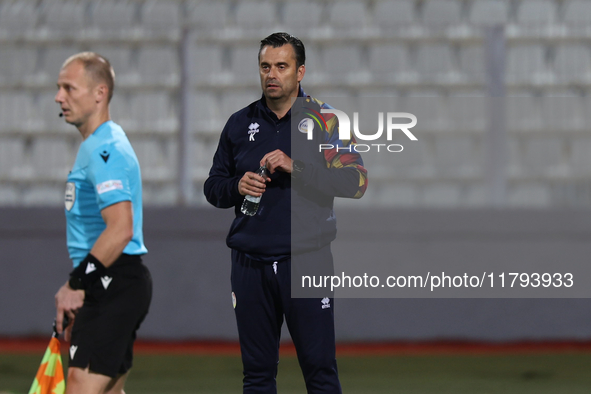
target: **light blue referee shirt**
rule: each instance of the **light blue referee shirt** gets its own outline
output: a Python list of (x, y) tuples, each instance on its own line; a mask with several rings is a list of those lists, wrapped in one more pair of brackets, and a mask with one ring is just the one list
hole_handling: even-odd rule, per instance
[(133, 237), (122, 253), (137, 255), (148, 253), (143, 241), (143, 219), (141, 174), (138, 160), (127, 137), (121, 127), (112, 121), (107, 121), (101, 125), (81, 144), (72, 170), (68, 176), (65, 195), (65, 209), (67, 225), (67, 244), (70, 257), (75, 268), (89, 252), (106, 226), (101, 214), (101, 210), (118, 202), (131, 201), (133, 209)]

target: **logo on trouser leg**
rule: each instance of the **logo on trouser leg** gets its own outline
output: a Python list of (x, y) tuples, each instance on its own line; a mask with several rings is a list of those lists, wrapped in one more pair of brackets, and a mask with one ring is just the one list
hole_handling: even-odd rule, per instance
[(327, 297), (326, 297), (321, 300), (322, 305), (322, 309), (326, 309), (330, 308), (330, 299)]
[(78, 346), (76, 346), (72, 345), (69, 350), (70, 356), (73, 361), (76, 352), (78, 348)]
[(236, 296), (234, 292), (232, 292), (232, 300), (233, 308), (236, 308), (237, 301), (236, 300)]

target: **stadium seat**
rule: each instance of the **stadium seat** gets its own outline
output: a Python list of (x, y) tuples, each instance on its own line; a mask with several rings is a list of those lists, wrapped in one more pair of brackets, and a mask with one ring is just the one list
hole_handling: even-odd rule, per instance
[(60, 0), (44, 1), (43, 15), (45, 16), (43, 27), (49, 30), (46, 32), (52, 36), (67, 37), (74, 34), (78, 34), (88, 25), (86, 21), (86, 10), (88, 3), (84, 1)]
[(508, 48), (507, 55), (507, 81), (511, 83), (537, 83), (544, 82), (547, 77), (546, 58), (545, 47), (541, 44), (519, 44)]
[(365, 25), (367, 16), (366, 13), (366, 8), (364, 3), (360, 1), (345, 1), (341, 2), (334, 2), (329, 10), (329, 25), (336, 28), (343, 28), (352, 29), (361, 27)]
[(17, 84), (29, 83), (35, 71), (37, 56), (37, 52), (36, 48), (26, 46), (20, 47), (9, 45), (1, 49), (2, 53), (0, 56), (0, 83), (9, 86)]
[(227, 119), (222, 119), (220, 112), (220, 106), (216, 94), (211, 91), (203, 90), (205, 91), (195, 91), (192, 95), (191, 101), (190, 122), (191, 131), (197, 134), (214, 134), (219, 135)]
[(555, 3), (551, 0), (524, 0), (519, 5), (517, 12), (517, 22), (524, 25), (535, 24), (543, 24), (555, 22), (557, 12)]
[(370, 70), (378, 80), (382, 79), (385, 77), (393, 77), (397, 79), (403, 79), (403, 77), (411, 71), (410, 62), (406, 45), (402, 44), (377, 44), (369, 46), (369, 66)]
[(31, 148), (31, 164), (34, 171), (35, 177), (59, 181), (65, 181), (74, 163), (76, 152), (75, 147), (71, 146), (67, 139), (63, 137), (59, 137), (55, 138), (38, 136), (33, 140), (33, 144)]
[(586, 130), (584, 108), (584, 98), (579, 96), (572, 96), (560, 95), (556, 95), (551, 96), (547, 95), (542, 98), (542, 114), (543, 128), (551, 132), (570, 131), (579, 131)]
[(461, 21), (461, 2), (454, 0), (439, 0), (437, 1), (428, 1), (424, 3), (423, 16), (423, 22), (428, 25), (443, 25), (456, 24)]
[(542, 102), (541, 98), (532, 96), (528, 93), (523, 94), (508, 96), (506, 100), (507, 116), (507, 127), (509, 132), (522, 131), (530, 131), (541, 130), (543, 126), (542, 121)]
[(456, 78), (458, 75), (454, 65), (454, 55), (451, 47), (447, 44), (423, 44), (418, 48), (417, 55), (417, 60), (416, 65), (417, 69), (424, 81), (435, 82), (444, 82), (452, 81), (455, 74)]
[(408, 26), (415, 22), (414, 9), (414, 0), (403, 0), (393, 1), (383, 0), (376, 2), (373, 13), (373, 22), (382, 27), (391, 27)]
[(448, 108), (449, 112), (450, 126), (451, 130), (466, 132), (471, 134), (485, 131), (488, 123), (488, 111), (489, 100), (482, 91), (475, 91), (463, 93), (458, 92), (451, 94), (447, 100), (449, 104)]
[(576, 137), (571, 140), (570, 144), (571, 156), (570, 160), (572, 175), (576, 177), (583, 177), (587, 178), (591, 170), (591, 155), (588, 153), (591, 152), (591, 139), (588, 135), (583, 137)]
[(125, 38), (134, 27), (136, 10), (138, 2), (123, 0), (114, 2), (108, 1), (92, 2), (90, 23), (92, 29), (96, 31), (99, 36), (106, 39), (111, 38)]
[(567, 160), (563, 153), (565, 149), (563, 138), (555, 137), (531, 137), (526, 140), (523, 152), (522, 163), (524, 176), (529, 177), (535, 177), (543, 175), (547, 176), (556, 175), (561, 166), (566, 166)]
[(40, 54), (41, 58), (40, 67), (40, 76), (44, 82), (53, 85), (57, 80), (61, 67), (66, 59), (82, 50), (78, 45), (56, 45), (58, 46), (47, 45)]
[(435, 137), (433, 162), (438, 176), (445, 177), (460, 177), (482, 175), (482, 164), (483, 152), (481, 151), (482, 145), (479, 146), (475, 141), (475, 138), (469, 135), (457, 135), (459, 134), (450, 135), (440, 134)]
[(300, 29), (314, 28), (321, 25), (322, 23), (321, 15), (323, 6), (318, 2), (302, 1), (296, 1), (294, 2), (285, 2), (283, 13), (283, 21), (290, 31)]
[(446, 130), (449, 126), (449, 119), (446, 112), (446, 98), (442, 96), (436, 91), (422, 91), (413, 91), (407, 96), (399, 98), (398, 103), (401, 112), (409, 112), (413, 114), (417, 117), (419, 130), (433, 131), (440, 130)]
[(159, 91), (155, 92), (145, 92), (134, 94), (130, 100), (132, 117), (138, 120), (139, 132), (144, 132), (151, 133), (155, 132), (162, 133), (172, 133), (178, 130), (178, 110), (174, 100), (172, 100), (169, 93), (165, 91)]
[(206, 27), (211, 28), (218, 28), (226, 26), (228, 21), (229, 5), (227, 1), (223, 0), (219, 0), (217, 1), (195, 2), (189, 2), (188, 20), (198, 28)]
[(486, 74), (485, 53), (482, 45), (467, 45), (460, 47), (460, 54), (459, 52), (461, 74), (469, 83), (484, 84), (486, 83)]
[(244, 87), (244, 85), (251, 86), (260, 86), (260, 83), (258, 67), (258, 55), (259, 45), (252, 44), (250, 45), (244, 45), (234, 46), (230, 48), (231, 68), (232, 76), (234, 83)]
[(219, 138), (194, 138), (192, 145), (192, 152), (191, 175), (192, 179), (203, 181), (207, 178), (213, 162), (213, 158), (217, 148)]
[(141, 4), (140, 15), (141, 25), (145, 32), (152, 34), (160, 35), (163, 34), (172, 38), (175, 38), (179, 33), (181, 25), (181, 21), (180, 2), (164, 2), (156, 0), (147, 0)]
[(482, 25), (503, 24), (508, 22), (508, 4), (507, 0), (476, 0), (471, 6), (469, 20), (472, 23)]
[(571, 0), (565, 2), (564, 7), (564, 22), (570, 25), (580, 26), (581, 25), (587, 25), (591, 24), (591, 3), (587, 0)]
[(25, 149), (24, 139), (20, 137), (11, 136), (9, 137), (0, 135), (0, 179), (9, 180), (17, 180), (22, 177), (26, 178), (26, 174), (22, 172), (25, 158)]
[(40, 118), (40, 114), (36, 110), (34, 102), (34, 98), (32, 94), (28, 92), (9, 92), (0, 93), (0, 120), (0, 133), (5, 132), (18, 132), (22, 131), (33, 132), (41, 131), (46, 122)]
[[(228, 70), (224, 70), (224, 65), (222, 61), (224, 49), (222, 46), (218, 45), (199, 43), (194, 43), (190, 46), (189, 53), (191, 68), (189, 76), (193, 84), (216, 84), (228, 82), (231, 77), (231, 72)], [(256, 58), (255, 63), (256, 66)]]
[(330, 78), (334, 77), (341, 78), (349, 78), (355, 73), (359, 73), (361, 70), (360, 60), (361, 56), (360, 47), (352, 43), (346, 44), (336, 44), (326, 47), (323, 52), (323, 69), (327, 71), (326, 77)]
[(157, 137), (132, 137), (130, 140), (137, 156), (142, 170), (142, 179), (148, 181), (171, 181), (174, 177), (176, 166), (176, 159), (178, 155), (176, 142), (171, 139), (161, 139)]
[(248, 29), (255, 29), (273, 27), (277, 24), (278, 20), (276, 9), (276, 3), (267, 1), (257, 1), (248, 0), (244, 1), (238, 2), (236, 9), (236, 18), (237, 26)]
[(127, 134), (132, 134), (140, 131), (140, 119), (136, 118), (132, 112), (130, 103), (132, 95), (124, 91), (117, 91), (113, 96), (109, 107), (111, 116), (114, 122), (120, 125)]
[(38, 6), (37, 2), (29, 1), (5, 1), (0, 4), (0, 37), (17, 38), (28, 35), (35, 31), (39, 19), (39, 15), (36, 11)]
[(583, 44), (572, 44), (564, 43), (564, 44), (557, 46), (554, 61), (553, 68), (559, 82), (565, 82), (569, 83), (574, 82), (587, 82), (591, 81), (591, 53), (588, 46)]
[(145, 46), (140, 51), (138, 57), (139, 72), (142, 84), (161, 84), (169, 86), (175, 86), (179, 83), (180, 77), (179, 55), (176, 47), (166, 46)]

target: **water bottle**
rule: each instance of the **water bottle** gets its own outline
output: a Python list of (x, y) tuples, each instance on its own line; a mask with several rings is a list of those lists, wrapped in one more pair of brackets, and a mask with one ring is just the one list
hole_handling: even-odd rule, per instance
[[(242, 213), (248, 216), (254, 216), (257, 212), (260, 204), (261, 196), (257, 197), (249, 195), (246, 195), (243, 201), (241, 208)], [(256, 172), (256, 174), (261, 176), (265, 179), (267, 176), (267, 170), (265, 166), (261, 166)]]

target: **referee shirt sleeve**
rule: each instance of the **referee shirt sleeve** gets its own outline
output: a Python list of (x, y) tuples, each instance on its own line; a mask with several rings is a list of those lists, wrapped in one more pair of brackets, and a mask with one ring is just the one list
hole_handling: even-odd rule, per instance
[(204, 193), (208, 202), (218, 208), (231, 208), (241, 203), (243, 197), (238, 190), (238, 183), (241, 177), (236, 175), (236, 168), (228, 134), (232, 117), (226, 125), (223, 130), (213, 159), (213, 163), (209, 173), (209, 176), (204, 185)]
[(109, 145), (104, 145), (92, 152), (89, 162), (88, 171), (88, 177), (95, 189), (98, 207), (101, 210), (116, 203), (124, 201), (132, 201), (132, 196), (129, 176), (132, 164), (122, 153), (114, 147)]

